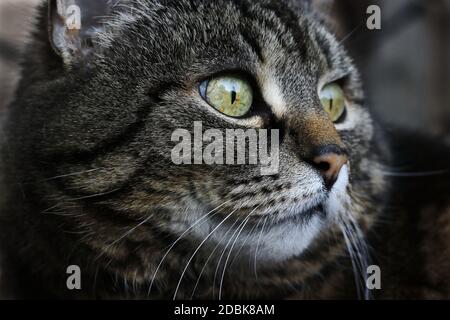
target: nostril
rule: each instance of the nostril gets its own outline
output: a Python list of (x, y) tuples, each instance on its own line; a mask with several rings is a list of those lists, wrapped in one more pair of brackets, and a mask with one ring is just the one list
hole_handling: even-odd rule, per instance
[(312, 158), (312, 165), (318, 170), (319, 170), (324, 180), (325, 184), (328, 189), (331, 189), (336, 181), (343, 166), (348, 162), (348, 158), (346, 154), (340, 150), (329, 150), (320, 150), (323, 152), (318, 152), (316, 156)]
[(321, 171), (329, 171), (331, 167), (331, 165), (327, 162), (321, 161), (323, 162), (315, 163), (315, 166)]

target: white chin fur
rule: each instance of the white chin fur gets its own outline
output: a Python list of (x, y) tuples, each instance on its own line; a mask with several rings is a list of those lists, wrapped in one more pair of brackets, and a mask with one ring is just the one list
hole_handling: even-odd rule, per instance
[[(335, 222), (338, 215), (343, 209), (345, 203), (349, 201), (346, 188), (349, 182), (349, 170), (348, 166), (344, 166), (341, 171), (340, 175), (323, 206), (326, 211), (326, 215), (315, 214), (305, 223), (300, 223), (293, 220), (288, 220), (285, 222), (269, 226), (269, 222), (262, 231), (252, 231), (250, 225), (237, 232), (233, 231), (241, 229), (236, 225), (232, 227), (224, 225), (215, 232), (208, 238), (208, 242), (218, 247), (214, 250), (220, 254), (226, 248), (226, 257), (228, 254), (228, 250), (233, 248), (232, 258), (238, 251), (242, 262), (253, 262), (256, 260), (258, 265), (265, 264), (278, 263), (300, 255), (304, 250), (308, 248), (321, 231), (329, 227)], [(217, 226), (210, 221), (207, 221), (191, 231), (200, 239), (204, 239)], [(223, 230), (233, 229), (231, 232), (225, 235)]]

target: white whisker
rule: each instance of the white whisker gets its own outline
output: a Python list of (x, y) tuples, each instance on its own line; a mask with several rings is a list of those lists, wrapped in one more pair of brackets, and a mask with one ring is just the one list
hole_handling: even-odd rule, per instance
[(206, 219), (207, 219), (210, 214), (216, 211), (228, 203), (232, 201), (233, 200), (230, 200), (223, 203), (204, 215), (200, 218), (186, 230), (176, 239), (168, 249), (162, 258), (155, 271), (152, 277), (152, 278), (147, 294), (148, 298), (150, 296), (153, 285), (157, 274), (166, 258), (174, 247), (175, 247), (178, 242), (194, 228), (201, 223)]
[(104, 169), (105, 168), (95, 168), (97, 169), (92, 169), (78, 172), (61, 175), (56, 176), (44, 179), (40, 181), (43, 182), (50, 181), (67, 177), (75, 176), (90, 173)]
[(222, 296), (222, 291), (223, 283), (227, 266), (229, 259), (237, 240), (248, 222), (251, 216), (259, 207), (258, 205), (255, 209), (253, 209), (241, 224), (240, 229), (233, 242), (225, 262), (223, 270), (219, 287), (219, 300), (221, 300)]
[(229, 240), (222, 251), (222, 252), (219, 258), (216, 269), (214, 274), (212, 292), (214, 298), (215, 295), (216, 279), (219, 271), (221, 262), (228, 248), (228, 247), (231, 243), (243, 222), (246, 220), (244, 219), (239, 225), (236, 229), (231, 236)]
[(259, 219), (258, 223), (255, 224), (249, 232), (246, 238), (240, 246), (240, 247), (237, 251), (231, 263), (230, 262), (230, 266), (234, 266), (233, 265), (239, 256), (240, 253), (243, 249), (247, 243), (250, 238), (251, 237), (256, 234), (253, 232), (258, 228), (263, 220), (264, 219)]
[(437, 170), (435, 171), (412, 172), (404, 172), (398, 171), (400, 172), (390, 171), (381, 171), (382, 174), (389, 177), (424, 177), (441, 175), (445, 174), (450, 173), (450, 171), (448, 170)]
[(354, 218), (351, 214), (347, 214), (345, 217), (341, 217), (339, 225), (340, 225), (342, 231), (353, 268), (358, 297), (359, 299), (363, 298), (367, 300), (371, 300), (371, 294), (367, 287), (365, 282), (367, 269), (369, 265), (370, 256), (366, 241), (362, 232)]
[(254, 272), (256, 281), (258, 280), (257, 271), (257, 257), (259, 249), (260, 244), (261, 242), (262, 236), (264, 232), (266, 224), (269, 218), (270, 217), (266, 217), (264, 220), (263, 226), (262, 226), (257, 244), (255, 251), (254, 260)]
[(197, 248), (194, 252), (191, 257), (188, 261), (184, 269), (183, 270), (174, 293), (173, 300), (175, 300), (183, 278), (190, 264), (194, 258), (197, 253), (206, 242), (211, 236), (221, 225), (227, 221), (229, 217), (237, 211), (239, 209), (235, 209), (220, 222), (204, 239)]
[(149, 216), (138, 224), (129, 230), (121, 236), (116, 240), (107, 246), (106, 247), (97, 257), (96, 260), (98, 259), (106, 252), (112, 247), (118, 243), (122, 240), (127, 237), (140, 227), (149, 221), (152, 217), (151, 215)]
[(211, 259), (216, 251), (225, 239), (229, 232), (232, 230), (239, 220), (236, 220), (228, 229), (214, 248), (213, 250), (205, 262), (205, 263), (200, 272), (197, 280), (192, 293), (191, 296), (191, 300), (192, 300), (199, 283), (204, 271), (205, 270), (208, 263)]

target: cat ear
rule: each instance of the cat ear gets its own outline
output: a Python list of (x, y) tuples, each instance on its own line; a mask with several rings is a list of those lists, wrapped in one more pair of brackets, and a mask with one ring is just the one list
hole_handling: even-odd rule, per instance
[(93, 44), (92, 40), (95, 33), (102, 29), (105, 17), (111, 14), (113, 9), (117, 4), (118, 0), (49, 0), (49, 35), (51, 44), (57, 54), (62, 57), (66, 65), (70, 65), (76, 62), (86, 60), (93, 50)]

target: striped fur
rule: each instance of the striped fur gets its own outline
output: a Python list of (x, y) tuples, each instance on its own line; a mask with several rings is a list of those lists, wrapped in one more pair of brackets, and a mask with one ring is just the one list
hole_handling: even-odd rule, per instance
[[(53, 52), (43, 30), (47, 30), (44, 5), (32, 40), (23, 65), (23, 77), (5, 127), (9, 149), (4, 152), (4, 172), (8, 195), (2, 211), (3, 244), (7, 259), (21, 272), (18, 295), (28, 297), (105, 298), (370, 298), (363, 284), (364, 265), (370, 264), (365, 238), (374, 227), (386, 201), (389, 183), (381, 169), (390, 160), (385, 141), (364, 104), (359, 74), (342, 46), (324, 26), (306, 2), (270, 0), (182, 0), (124, 1), (96, 32), (93, 41), (93, 54), (79, 65), (66, 57), (64, 61)], [(176, 166), (170, 161), (171, 133), (178, 128), (192, 129), (193, 121), (202, 121), (205, 128), (247, 128), (248, 124), (215, 116), (198, 94), (198, 84), (203, 78), (228, 70), (243, 72), (253, 78), (267, 112), (257, 123), (259, 128), (278, 127), (283, 133), (280, 174), (261, 178), (258, 166)], [(318, 85), (341, 79), (350, 104), (347, 119), (335, 128), (350, 154), (350, 164), (342, 173), (335, 188), (327, 192), (319, 175), (300, 155), (308, 151), (304, 133), (319, 141), (331, 139), (326, 133), (332, 126), (317, 98)], [(80, 265), (83, 272), (83, 291), (69, 291), (65, 288), (66, 266)], [(315, 197), (325, 204), (315, 214), (291, 215)], [(360, 287), (355, 286), (353, 272)]]

